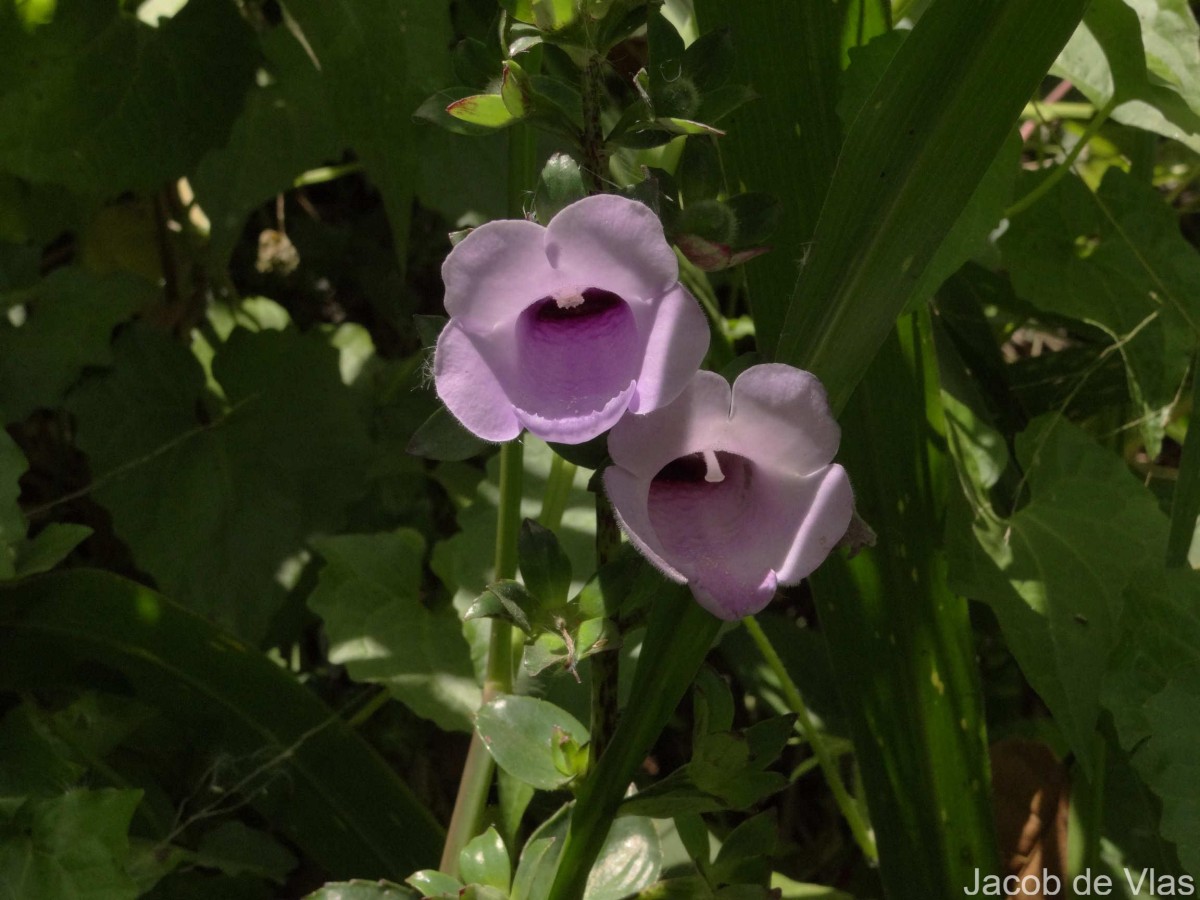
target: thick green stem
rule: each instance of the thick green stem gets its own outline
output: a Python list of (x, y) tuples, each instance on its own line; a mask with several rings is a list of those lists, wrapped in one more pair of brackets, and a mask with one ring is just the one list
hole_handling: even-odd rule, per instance
[[(590, 751), (593, 764), (599, 759), (615, 729), (618, 715), (618, 654), (614, 651), (604, 651), (591, 656), (591, 702)], [(621, 544), (621, 534), (612, 508), (602, 490), (596, 493), (596, 533), (595, 537), (596, 561), (598, 569), (615, 558)]]
[(604, 184), (607, 178), (607, 163), (605, 153), (603, 128), (601, 117), (603, 102), (603, 60), (597, 55), (592, 55), (583, 72), (582, 98), (583, 130), (581, 136), (581, 151), (584, 173), (589, 194), (604, 193)]
[(744, 619), (743, 623), (767, 664), (778, 680), (789, 708), (797, 717), (797, 726), (811, 747), (837, 804), (864, 856), (874, 863), (878, 858), (877, 848), (859, 808), (845, 786), (838, 767), (837, 757), (830, 749), (821, 730), (817, 727), (799, 691), (769, 639), (755, 619), (751, 616)]
[[(440, 871), (457, 876), (459, 854), (463, 847), (479, 832), (491, 787), (495, 764), (478, 734), (473, 732), (443, 850)], [(519, 531), (522, 490), (523, 458), (522, 446), (519, 439), (503, 445), (500, 451), (500, 490), (495, 551), (495, 579), (515, 578), (517, 568), (517, 536)], [(491, 622), (487, 668), (483, 688), (482, 701), (486, 703), (498, 694), (511, 692), (513, 682), (512, 625), (494, 618)]]
[(577, 469), (576, 465), (555, 454), (552, 459), (544, 491), (541, 511), (538, 516), (538, 523), (547, 529), (554, 530), (560, 526), (570, 495)]
[(638, 699), (624, 710), (612, 740), (580, 788), (555, 879), (547, 900), (580, 900), (591, 870), (630, 782), (695, 677), (722, 623), (695, 603), (686, 587), (671, 585), (655, 603), (632, 686), (632, 695)]

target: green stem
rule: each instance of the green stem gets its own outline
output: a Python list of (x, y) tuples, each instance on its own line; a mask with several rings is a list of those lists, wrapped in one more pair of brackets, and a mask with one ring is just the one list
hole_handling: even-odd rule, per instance
[[(614, 651), (602, 651), (591, 657), (591, 698), (590, 753), (593, 764), (598, 761), (614, 732), (618, 717), (618, 654)], [(598, 570), (615, 558), (621, 546), (621, 534), (612, 507), (601, 489), (596, 494), (596, 533), (595, 537), (596, 563)]]
[[(494, 762), (477, 732), (473, 732), (439, 867), (442, 872), (456, 877), (460, 851), (480, 830), (494, 772)], [(500, 490), (495, 551), (495, 579), (514, 578), (517, 571), (517, 539), (521, 518), (523, 459), (522, 445), (518, 439), (504, 444), (500, 451)], [(485, 704), (497, 695), (511, 692), (513, 683), (512, 625), (492, 618), (486, 671), (481, 701)]]
[(864, 856), (873, 862), (878, 860), (878, 852), (868, 828), (854, 800), (846, 789), (839, 770), (836, 756), (831, 751), (822, 732), (817, 727), (800, 693), (766, 634), (753, 616), (743, 618), (743, 623), (766, 663), (778, 680), (788, 706), (797, 717), (797, 726), (811, 747), (837, 804)]
[(630, 694), (638, 699), (625, 708), (610, 743), (580, 788), (554, 882), (547, 900), (580, 900), (589, 875), (631, 780), (693, 681), (722, 623), (700, 607), (685, 587), (672, 585), (654, 603)]
[(554, 453), (543, 496), (542, 507), (538, 517), (538, 523), (551, 530), (557, 529), (560, 525), (567, 505), (577, 469), (577, 466)]
[(1082, 151), (1105, 123), (1117, 105), (1115, 96), (1094, 117), (1062, 163), (1051, 171), (1049, 176), (1005, 211), (1004, 217), (1010, 219), (1031, 207), (1050, 191), (1071, 169)]
[(1068, 119), (1074, 119), (1078, 120), (1091, 119), (1098, 111), (1092, 103), (1067, 101), (1051, 102), (1034, 101), (1026, 105), (1019, 117), (1023, 120), (1041, 120), (1050, 121)]

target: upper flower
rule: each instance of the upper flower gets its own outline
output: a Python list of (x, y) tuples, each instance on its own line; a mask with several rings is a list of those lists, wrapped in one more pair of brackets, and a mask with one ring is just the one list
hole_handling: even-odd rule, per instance
[(847, 531), (853, 512), (852, 490), (843, 467), (832, 464), (841, 433), (831, 414), (823, 387), (814, 375), (785, 365), (769, 364), (747, 368), (732, 385), (715, 373), (701, 371), (673, 403), (648, 415), (624, 418), (611, 432), (607, 446), (615, 464), (604, 472), (604, 485), (621, 525), (631, 541), (670, 578), (689, 585), (697, 601), (716, 616), (730, 621), (757, 612), (769, 603), (779, 584), (796, 584), (821, 564)]
[(678, 283), (678, 263), (655, 214), (643, 204), (613, 195), (596, 195), (566, 206), (546, 227), (524, 220), (500, 220), (478, 227), (453, 249), (443, 264), (445, 306), (451, 318), (436, 344), (434, 371), (437, 394), (468, 430), (489, 441), (504, 441), (516, 437), (523, 427), (545, 440), (569, 443), (585, 442), (610, 428), (627, 410), (641, 414), (668, 403), (680, 393), (703, 359), (710, 338), (706, 320), (695, 299)]

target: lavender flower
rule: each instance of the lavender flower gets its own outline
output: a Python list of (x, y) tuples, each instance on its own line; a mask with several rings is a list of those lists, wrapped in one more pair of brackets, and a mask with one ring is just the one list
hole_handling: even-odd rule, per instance
[(604, 471), (605, 488), (627, 537), (668, 577), (689, 585), (698, 602), (719, 618), (732, 620), (757, 612), (771, 600), (779, 584), (796, 584), (820, 565), (847, 531), (853, 508), (852, 490), (843, 467), (831, 463), (840, 441), (840, 429), (831, 414), (823, 387), (812, 374), (784, 365), (770, 364), (751, 367), (739, 376), (732, 387), (720, 375), (701, 371), (673, 403), (644, 416), (625, 417), (612, 429), (607, 446), (615, 464)]
[(435, 390), (452, 413), (473, 433), (491, 442), (513, 439), (523, 428), (548, 441), (582, 443), (608, 430), (625, 412), (646, 413), (674, 400), (697, 369), (709, 345), (708, 325), (695, 299), (678, 283), (678, 262), (653, 211), (641, 203), (611, 195), (597, 195), (566, 206), (546, 227), (525, 220), (502, 220), (480, 226), (455, 247), (444, 262), (445, 305), (452, 318), (438, 340), (434, 361)]

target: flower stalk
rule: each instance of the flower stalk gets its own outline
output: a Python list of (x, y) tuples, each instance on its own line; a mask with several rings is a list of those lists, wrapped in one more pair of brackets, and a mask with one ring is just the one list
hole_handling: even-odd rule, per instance
[[(452, 876), (457, 876), (460, 851), (480, 830), (494, 773), (494, 762), (477, 732), (473, 732), (442, 854), (439, 870)], [(495, 579), (509, 579), (515, 577), (517, 569), (517, 537), (519, 532), (523, 466), (523, 447), (518, 439), (502, 445), (500, 452), (500, 485), (495, 552)], [(492, 618), (487, 665), (482, 696), (484, 705), (499, 694), (512, 692), (513, 681), (512, 625)]]
[(770, 640), (753, 616), (747, 616), (742, 622), (766, 663), (779, 682), (785, 700), (789, 708), (797, 717), (797, 727), (811, 747), (837, 805), (853, 836), (867, 860), (875, 863), (878, 859), (878, 852), (873, 838), (858, 806), (846, 788), (838, 768), (837, 758), (828, 745), (822, 732), (817, 727), (795, 683), (790, 676)]

